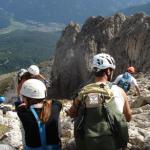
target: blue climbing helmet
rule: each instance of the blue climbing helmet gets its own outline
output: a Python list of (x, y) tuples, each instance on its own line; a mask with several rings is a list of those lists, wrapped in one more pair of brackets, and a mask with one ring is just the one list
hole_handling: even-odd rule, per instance
[(122, 88), (125, 92), (128, 92), (130, 90), (131, 84), (131, 74), (129, 72), (125, 72), (122, 77), (119, 81), (117, 85)]
[(0, 96), (0, 103), (1, 103), (5, 102), (6, 98), (4, 96)]

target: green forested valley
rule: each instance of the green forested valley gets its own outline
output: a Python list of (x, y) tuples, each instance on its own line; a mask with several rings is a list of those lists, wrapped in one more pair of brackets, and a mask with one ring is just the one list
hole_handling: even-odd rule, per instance
[(53, 53), (55, 46), (60, 34), (59, 32), (54, 32), (50, 33), (35, 31), (18, 30), (16, 31), (5, 34), (0, 35), (0, 74), (7, 73), (7, 72), (14, 71), (22, 67), (25, 67), (31, 64), (38, 63), (42, 61), (48, 60)]

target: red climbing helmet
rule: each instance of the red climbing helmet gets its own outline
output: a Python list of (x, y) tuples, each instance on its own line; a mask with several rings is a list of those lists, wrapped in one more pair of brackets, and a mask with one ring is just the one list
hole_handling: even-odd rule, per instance
[(136, 73), (135, 72), (135, 68), (131, 66), (132, 67), (128, 67), (127, 71), (132, 74)]

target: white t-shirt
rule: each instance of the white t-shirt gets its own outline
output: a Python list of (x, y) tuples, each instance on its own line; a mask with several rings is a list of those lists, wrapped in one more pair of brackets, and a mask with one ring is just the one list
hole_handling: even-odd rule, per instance
[[(130, 82), (131, 86), (138, 86), (136, 79), (131, 75)], [(123, 74), (119, 75), (115, 80), (114, 83), (117, 84), (118, 84), (118, 83), (123, 76)]]
[(121, 93), (122, 93), (121, 89), (116, 85), (112, 85), (111, 89), (112, 89), (114, 95), (114, 99), (118, 109), (122, 114), (123, 112), (123, 110), (125, 102), (124, 98)]

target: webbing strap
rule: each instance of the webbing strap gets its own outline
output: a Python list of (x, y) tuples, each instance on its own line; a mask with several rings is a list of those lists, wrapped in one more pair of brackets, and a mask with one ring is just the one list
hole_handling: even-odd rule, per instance
[(110, 89), (111, 89), (114, 84), (113, 82), (108, 82), (108, 85)]
[(131, 74), (127, 72), (126, 71), (123, 75), (123, 78), (129, 81), (131, 80)]
[(46, 137), (45, 130), (45, 126), (41, 121), (39, 118), (39, 117), (33, 106), (30, 106), (30, 109), (34, 116), (38, 124), (39, 131), (40, 135), (41, 144), (44, 148), (46, 145)]

